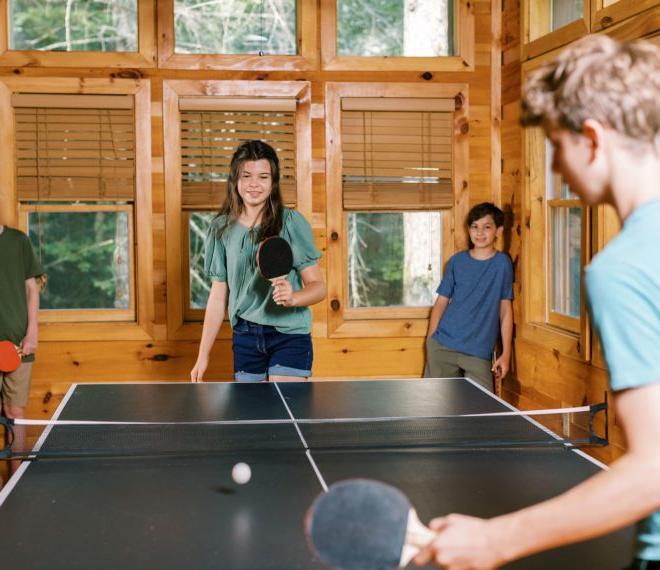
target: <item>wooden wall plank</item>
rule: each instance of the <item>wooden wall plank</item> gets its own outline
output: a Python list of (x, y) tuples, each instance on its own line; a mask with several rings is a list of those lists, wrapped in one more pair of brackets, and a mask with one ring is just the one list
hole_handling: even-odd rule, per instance
[[(499, 0), (462, 1), (475, 23), (474, 55), (469, 54), (469, 65), (458, 71), (438, 70), (425, 75), (421, 69), (343, 70), (325, 71), (313, 66), (305, 69), (251, 70), (175, 68), (175, 60), (170, 57), (165, 65), (118, 71), (113, 66), (101, 67), (36, 65), (0, 66), (0, 81), (10, 84), (19, 76), (27, 87), (61, 86), (64, 93), (77, 93), (81, 84), (89, 93), (106, 86), (109, 78), (123, 89), (130, 84), (135, 91), (144, 81), (150, 84), (151, 121), (147, 135), (150, 140), (150, 227), (153, 259), (150, 264), (152, 288), (145, 294), (153, 296), (151, 339), (137, 336), (123, 339), (121, 330), (105, 334), (97, 327), (84, 328), (76, 341), (75, 326), (56, 332), (50, 330), (42, 337), (34, 373), (33, 387), (28, 414), (47, 417), (52, 412), (71, 382), (122, 380), (151, 380), (186, 381), (196, 356), (200, 327), (192, 327), (190, 335), (175, 341), (168, 330), (168, 304), (176, 305), (179, 287), (171, 287), (172, 280), (180, 280), (180, 269), (167, 265), (167, 249), (181, 246), (173, 241), (181, 232), (169, 225), (171, 197), (165, 193), (165, 177), (179, 173), (179, 165), (164, 163), (165, 148), (176, 138), (163, 121), (163, 106), (173, 103), (162, 83), (173, 80), (210, 82), (218, 80), (310, 82), (311, 112), (311, 149), (312, 169), (309, 207), (317, 245), (325, 255), (329, 233), (325, 171), (328, 167), (326, 152), (325, 86), (328, 81), (370, 83), (406, 83), (412, 86), (437, 87), (440, 94), (450, 84), (467, 85), (466, 118), (469, 131), (461, 136), (465, 140), (466, 184), (457, 194), (458, 215), (448, 233), (460, 246), (465, 235), (460, 221), (470, 206), (478, 201), (491, 200), (499, 191), (493, 169), (499, 169), (499, 159), (493, 160), (493, 147), (500, 138), (492, 119), (500, 93), (493, 94), (493, 57), (493, 30), (500, 26), (491, 19)], [(328, 304), (328, 300), (312, 308), (315, 351), (314, 375), (318, 377), (367, 377), (420, 376), (422, 371), (424, 320), (412, 327), (404, 320), (400, 320), (400, 336), (375, 340), (366, 338), (328, 338)], [(214, 347), (208, 378), (228, 380), (231, 376), (231, 343), (222, 332)], [(164, 50), (173, 47), (154, 38), (148, 42)], [(0, 191), (14, 202), (6, 184)], [(320, 263), (325, 274), (329, 269), (324, 256)], [(468, 33), (462, 41), (471, 40)]]

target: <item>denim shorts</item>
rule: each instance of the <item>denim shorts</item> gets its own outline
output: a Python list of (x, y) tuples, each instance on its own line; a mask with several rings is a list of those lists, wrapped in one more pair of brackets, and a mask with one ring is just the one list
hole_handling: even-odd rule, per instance
[(238, 321), (233, 331), (234, 377), (236, 381), (247, 382), (258, 382), (266, 380), (271, 376), (289, 376), (305, 378), (311, 375), (313, 356), (311, 334), (287, 334), (277, 331), (273, 326), (261, 325), (244, 320), (239, 317)]

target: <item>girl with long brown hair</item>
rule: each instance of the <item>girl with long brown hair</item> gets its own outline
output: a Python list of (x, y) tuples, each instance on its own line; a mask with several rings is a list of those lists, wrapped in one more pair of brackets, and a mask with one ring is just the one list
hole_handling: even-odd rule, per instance
[[(191, 374), (192, 382), (201, 382), (208, 365), (209, 355), (227, 309), (233, 331), (234, 379), (245, 382), (303, 380), (311, 375), (313, 352), (311, 336), (311, 313), (307, 307), (325, 298), (325, 284), (317, 262), (320, 256), (315, 246), (310, 225), (301, 214), (284, 206), (281, 194), (279, 161), (276, 152), (270, 145), (258, 140), (241, 143), (232, 157), (225, 201), (208, 232), (205, 256), (205, 272), (212, 281), (197, 360)], [(260, 275), (256, 267), (256, 253), (261, 240), (277, 235), (287, 240), (293, 252), (293, 269), (287, 277), (271, 283)]]

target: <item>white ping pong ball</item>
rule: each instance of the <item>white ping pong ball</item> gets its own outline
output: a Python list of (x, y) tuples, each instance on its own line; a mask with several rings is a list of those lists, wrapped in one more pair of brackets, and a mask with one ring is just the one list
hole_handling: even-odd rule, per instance
[(232, 471), (232, 477), (235, 483), (242, 485), (248, 483), (251, 478), (251, 469), (249, 465), (245, 463), (241, 462), (234, 465)]

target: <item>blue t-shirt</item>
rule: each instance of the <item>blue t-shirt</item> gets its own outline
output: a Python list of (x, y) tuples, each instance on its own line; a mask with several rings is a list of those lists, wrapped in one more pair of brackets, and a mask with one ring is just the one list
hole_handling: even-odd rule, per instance
[[(660, 200), (655, 200), (636, 209), (628, 218), (618, 236), (608, 244), (604, 250), (596, 256), (586, 271), (586, 283), (591, 319), (599, 336), (608, 368), (611, 389), (615, 391), (638, 387), (660, 382), (660, 256), (657, 249), (660, 238)], [(638, 557), (648, 560), (660, 560), (660, 510), (638, 525)]]
[(508, 255), (498, 252), (489, 259), (481, 260), (474, 259), (467, 250), (456, 254), (448, 261), (443, 278), (437, 290), (438, 294), (450, 299), (437, 328), (432, 337), (444, 347), (466, 354), (485, 359), (490, 359), (500, 331), (499, 320), (500, 301), (513, 298), (512, 286), (513, 278), (512, 264)]

